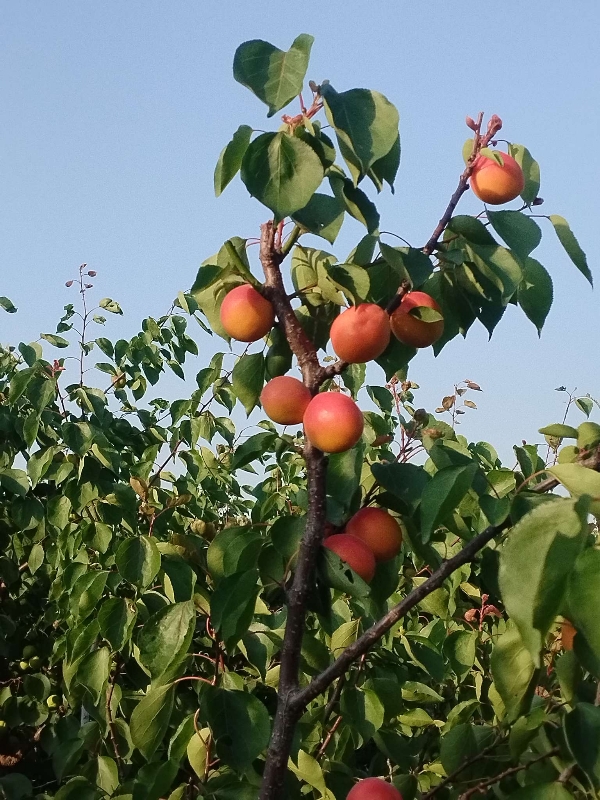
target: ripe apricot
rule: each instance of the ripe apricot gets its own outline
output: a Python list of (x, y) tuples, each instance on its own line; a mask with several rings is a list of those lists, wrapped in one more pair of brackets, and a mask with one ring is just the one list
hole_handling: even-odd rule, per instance
[(323, 545), (334, 552), (356, 572), (365, 582), (369, 583), (373, 578), (376, 566), (375, 559), (371, 551), (365, 543), (353, 536), (344, 533), (330, 536), (323, 542)]
[(380, 778), (367, 778), (357, 782), (350, 791), (347, 796), (346, 800), (402, 800), (402, 795), (392, 784), (387, 782)]
[(331, 343), (336, 354), (339, 358), (350, 363), (364, 363), (374, 359), (383, 353), (389, 343), (391, 332), (388, 314), (379, 306), (372, 303), (361, 303), (363, 304), (346, 309), (334, 320), (330, 332)]
[(312, 398), (309, 390), (300, 380), (289, 376), (278, 376), (269, 381), (262, 390), (260, 400), (264, 410), (268, 417), (275, 422), (285, 425), (292, 425), (301, 423), (306, 409)]
[(422, 348), (432, 345), (441, 337), (444, 329), (444, 323), (443, 319), (427, 322), (408, 313), (413, 309), (419, 307), (431, 308), (441, 314), (441, 308), (433, 298), (425, 292), (413, 291), (404, 296), (399, 306), (392, 314), (390, 318), (391, 329), (395, 336), (404, 344), (418, 348)]
[(345, 532), (363, 541), (369, 548), (377, 561), (384, 561), (394, 558), (400, 550), (402, 542), (402, 531), (397, 521), (384, 509), (372, 507), (366, 507), (359, 510), (348, 522), (345, 528)]
[(253, 342), (265, 336), (273, 326), (274, 320), (274, 310), (272, 304), (253, 287), (248, 284), (243, 284), (234, 288), (225, 296), (220, 309), (220, 320), (225, 330), (231, 338), (245, 342)]
[(306, 410), (303, 419), (305, 434), (312, 445), (325, 452), (334, 453), (346, 451), (355, 445), (361, 437), (364, 426), (364, 421), (362, 413), (355, 402), (347, 395), (337, 392), (323, 392), (313, 397)]
[(576, 629), (570, 621), (565, 619), (561, 626), (561, 643), (564, 650), (573, 650), (574, 638), (576, 633)]
[(496, 205), (508, 202), (516, 198), (523, 190), (525, 181), (522, 169), (515, 159), (506, 153), (499, 152), (503, 162), (502, 166), (495, 160), (481, 155), (475, 160), (470, 180), (471, 187), (476, 196), (487, 204)]

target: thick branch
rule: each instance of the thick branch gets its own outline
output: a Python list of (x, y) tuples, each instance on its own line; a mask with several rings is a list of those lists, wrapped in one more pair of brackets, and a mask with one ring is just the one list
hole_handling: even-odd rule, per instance
[(307, 441), (304, 450), (307, 469), (309, 502), (305, 534), (301, 542), (292, 585), (287, 595), (287, 605), (288, 611), (282, 651), (278, 695), (278, 704), (261, 787), (260, 800), (278, 797), (282, 792), (295, 726), (304, 709), (292, 700), (297, 693), (299, 668), (307, 600), (314, 582), (314, 574), (318, 552), (323, 538), (325, 523), (325, 480), (326, 460), (324, 454), (315, 448)]
[(460, 199), (469, 187), (469, 179), (472, 173), (474, 164), (481, 150), (487, 146), (502, 126), (501, 120), (495, 115), (491, 116), (486, 134), (482, 136), (480, 131), (484, 113), (480, 113), (475, 128), (475, 134), (473, 142), (473, 149), (466, 166), (459, 180), (457, 188), (452, 196), (446, 209), (438, 224), (423, 249), (426, 255), (430, 255), (434, 250), (438, 242), (450, 220)]
[(263, 293), (272, 304), (290, 346), (298, 361), (306, 385), (314, 392), (319, 387), (318, 378), (321, 369), (314, 344), (307, 335), (295, 314), (286, 292), (281, 273), (280, 268), (284, 255), (275, 249), (275, 226), (271, 220), (261, 226), (260, 259), (265, 276), (265, 283), (263, 289)]

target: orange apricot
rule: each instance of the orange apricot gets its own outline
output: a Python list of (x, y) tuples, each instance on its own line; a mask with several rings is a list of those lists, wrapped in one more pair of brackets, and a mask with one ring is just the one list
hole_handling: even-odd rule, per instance
[(523, 172), (520, 166), (514, 158), (506, 153), (498, 151), (503, 161), (502, 166), (495, 160), (481, 155), (475, 160), (470, 180), (471, 187), (476, 196), (487, 204), (496, 205), (508, 202), (516, 198), (523, 190), (525, 182)]
[(444, 323), (443, 319), (428, 322), (409, 313), (412, 309), (420, 307), (431, 308), (441, 314), (441, 309), (437, 302), (428, 294), (420, 291), (413, 291), (403, 297), (399, 306), (392, 314), (390, 318), (391, 329), (395, 336), (404, 344), (418, 348), (422, 348), (432, 345), (441, 337), (444, 329)]
[(248, 284), (243, 284), (234, 288), (225, 296), (220, 309), (220, 320), (225, 330), (230, 337), (239, 341), (248, 342), (256, 341), (266, 335), (272, 327), (274, 322), (274, 310), (272, 304), (258, 292), (255, 288)]
[(275, 422), (284, 425), (292, 425), (299, 424), (303, 421), (304, 413), (312, 398), (309, 389), (298, 379), (288, 376), (278, 376), (269, 381), (262, 390), (260, 397), (260, 401), (267, 416)]
[(336, 354), (339, 358), (350, 363), (364, 363), (374, 359), (383, 353), (389, 343), (391, 332), (388, 314), (379, 306), (372, 303), (364, 303), (344, 310), (333, 322), (330, 332), (331, 343)]
[(339, 392), (323, 392), (313, 397), (306, 410), (303, 419), (305, 435), (313, 446), (325, 452), (334, 453), (346, 451), (355, 445), (361, 437), (364, 426), (364, 421), (362, 413), (352, 398)]
[(346, 800), (402, 800), (402, 795), (393, 785), (380, 778), (367, 778), (357, 782), (350, 791), (347, 796)]
[(400, 550), (402, 542), (402, 532), (397, 520), (384, 509), (372, 507), (366, 507), (359, 510), (348, 522), (345, 528), (345, 532), (363, 541), (369, 548), (377, 561), (385, 561), (394, 558)]
[(364, 581), (368, 583), (373, 579), (376, 566), (375, 559), (371, 551), (365, 543), (355, 537), (343, 533), (329, 536), (323, 541), (323, 546), (333, 551), (359, 575)]

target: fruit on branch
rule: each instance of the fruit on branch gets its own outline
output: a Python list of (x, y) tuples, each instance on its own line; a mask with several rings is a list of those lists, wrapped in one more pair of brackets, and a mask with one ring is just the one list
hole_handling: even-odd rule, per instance
[(23, 649), (22, 656), (25, 661), (37, 655), (37, 650), (35, 646), (31, 645), (26, 645)]
[(383, 509), (372, 507), (366, 507), (359, 510), (348, 522), (345, 528), (345, 532), (363, 541), (369, 548), (377, 561), (384, 561), (392, 559), (399, 553), (402, 542), (402, 531), (396, 519)]
[(391, 333), (390, 328), (389, 317), (381, 307), (372, 303), (361, 303), (363, 304), (346, 309), (333, 322), (330, 333), (331, 342), (336, 355), (341, 359), (350, 363), (364, 363), (374, 359), (383, 353), (389, 343)]
[(373, 554), (366, 544), (359, 539), (345, 533), (329, 536), (323, 543), (325, 547), (333, 551), (357, 573), (364, 581), (368, 583), (373, 579), (376, 566), (375, 558)]
[(244, 342), (253, 342), (265, 336), (273, 326), (275, 314), (272, 304), (258, 292), (255, 288), (248, 284), (243, 284), (232, 289), (223, 300), (220, 311), (220, 320), (225, 330), (231, 338)]
[(260, 397), (260, 401), (267, 416), (274, 422), (285, 425), (300, 424), (303, 420), (304, 414), (312, 398), (309, 389), (298, 379), (288, 376), (278, 376), (269, 381), (262, 390)]
[(576, 629), (570, 621), (565, 619), (562, 623), (560, 633), (562, 646), (564, 650), (573, 650), (574, 642), (574, 638), (576, 633)]
[(29, 668), (35, 671), (39, 669), (41, 666), (41, 659), (37, 656), (33, 656), (33, 657), (29, 659)]
[(334, 453), (346, 451), (355, 445), (362, 436), (364, 421), (362, 413), (352, 398), (339, 392), (323, 392), (313, 397), (306, 410), (303, 419), (305, 435), (313, 446), (325, 452)]
[[(428, 294), (420, 291), (413, 291), (404, 296), (400, 304), (390, 317), (391, 330), (401, 342), (412, 347), (421, 348), (428, 347), (437, 341), (442, 335), (444, 328), (444, 321), (441, 317), (441, 309), (435, 300)], [(417, 308), (432, 309), (436, 314), (424, 312), (422, 319), (410, 312)], [(438, 318), (427, 321), (427, 316), (435, 317), (440, 314)]]
[(59, 696), (55, 694), (48, 696), (46, 703), (47, 707), (51, 710), (55, 710), (59, 708), (61, 701)]
[(380, 778), (366, 778), (356, 783), (348, 794), (346, 800), (402, 800), (402, 795), (393, 785)]
[(471, 188), (477, 197), (487, 204), (496, 205), (508, 202), (516, 198), (523, 190), (525, 182), (523, 172), (520, 166), (514, 158), (506, 153), (498, 152), (503, 161), (502, 166), (494, 159), (481, 155), (475, 160), (470, 181)]

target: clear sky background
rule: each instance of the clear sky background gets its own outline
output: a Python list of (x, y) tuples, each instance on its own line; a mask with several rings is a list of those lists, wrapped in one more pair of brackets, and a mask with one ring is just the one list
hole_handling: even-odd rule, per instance
[[(267, 129), (266, 107), (232, 78), (232, 55), (241, 41), (261, 37), (286, 50), (299, 32), (316, 36), (308, 78), (320, 82), (327, 77), (339, 91), (358, 86), (380, 90), (400, 109), (403, 154), (395, 196), (381, 195), (382, 229), (393, 230), (417, 246), (425, 243), (446, 205), (462, 169), (461, 147), (468, 134), (463, 117), (497, 113), (504, 121), (503, 137), (526, 145), (541, 164), (543, 212), (565, 215), (587, 253), (592, 271), (600, 284), (595, 238), (599, 220), (600, 152), (595, 142), (600, 125), (598, 37), (600, 5), (596, 0), (504, 0), (503, 4), (405, 0), (285, 3), (268, 1), (90, 0), (0, 1), (0, 295), (6, 295), (20, 308), (17, 315), (0, 314), (0, 342), (34, 341), (41, 332), (53, 332), (63, 305), (76, 297), (63, 286), (83, 261), (96, 271), (97, 297), (110, 296), (122, 303), (124, 318), (110, 317), (104, 336), (132, 336), (145, 316), (165, 313), (178, 291), (190, 287), (199, 264), (232, 235), (255, 237), (266, 213), (237, 180), (216, 200), (211, 181), (217, 156), (240, 123)], [(536, 428), (562, 418), (564, 396), (553, 391), (560, 384), (600, 398), (598, 298), (558, 245), (550, 224), (545, 222), (543, 243), (533, 255), (549, 269), (555, 284), (555, 302), (541, 339), (522, 313), (510, 306), (489, 344), (483, 327), (476, 323), (465, 340), (455, 339), (437, 359), (425, 351), (412, 362), (410, 377), (421, 385), (416, 404), (431, 409), (461, 380), (469, 377), (485, 389), (475, 397), (480, 408), (464, 417), (461, 431), (472, 440), (488, 439), (510, 460), (513, 442), (541, 440)], [(342, 259), (365, 230), (348, 219), (334, 249)], [(201, 341), (201, 356), (189, 365), (190, 376), (206, 364), (216, 344), (207, 335)], [(170, 375), (161, 395), (186, 396), (182, 383)], [(458, 208), (465, 213), (477, 213), (482, 205), (468, 193)], [(369, 380), (382, 382), (384, 374), (374, 367)], [(49, 358), (64, 354), (48, 347)]]

